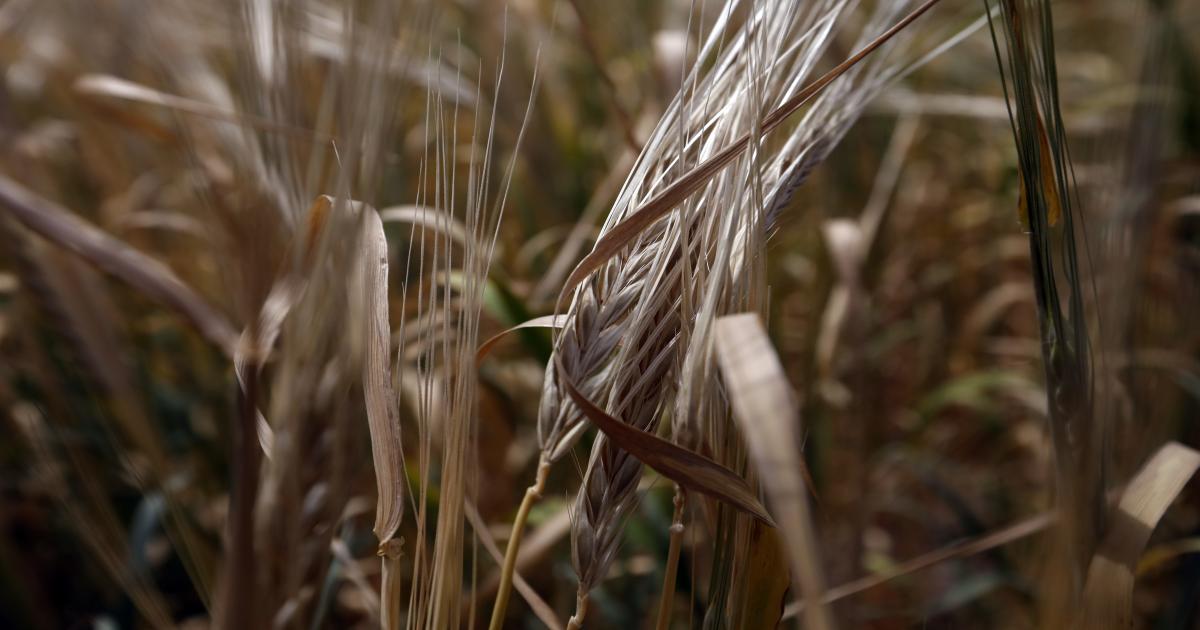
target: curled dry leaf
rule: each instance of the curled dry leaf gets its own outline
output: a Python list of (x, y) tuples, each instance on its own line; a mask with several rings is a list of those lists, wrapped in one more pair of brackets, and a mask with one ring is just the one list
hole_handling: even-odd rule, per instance
[(366, 307), (366, 346), (364, 350), (363, 383), (379, 497), (374, 530), (382, 545), (391, 540), (399, 527), (403, 511), (404, 470), (401, 449), (400, 427), (390, 375), (390, 329), (388, 313), (387, 284), (388, 267), (387, 245), (380, 218), (374, 211), (364, 208), (362, 253), (364, 298)]
[(454, 242), (461, 246), (480, 246), (470, 242), (467, 233), (467, 228), (461, 221), (450, 214), (436, 208), (416, 205), (405, 205), (385, 208), (378, 212), (385, 223), (406, 223), (444, 235)]
[(400, 604), (400, 587), (402, 579), (400, 541), (394, 538), (402, 518), (405, 477), (398, 412), (391, 381), (390, 362), (391, 337), (388, 310), (388, 269), (387, 244), (380, 216), (372, 209), (362, 204), (361, 274), (366, 332), (362, 376), (378, 496), (374, 532), (380, 542), (378, 553), (383, 563), (382, 605), (381, 614), (382, 627), (388, 630), (401, 627)]
[(510, 334), (522, 329), (535, 328), (549, 328), (558, 329), (564, 326), (568, 318), (564, 315), (549, 315), (535, 318), (514, 326), (494, 335), (478, 347), (476, 354), (476, 364), (481, 363), (497, 344)]
[(565, 371), (559, 357), (555, 355), (554, 369), (558, 369), (566, 392), (587, 418), (597, 426), (612, 442), (661, 474), (683, 487), (710, 496), (744, 512), (773, 527), (774, 522), (745, 480), (723, 466), (697, 453), (680, 447), (653, 434), (643, 431), (607, 414), (581, 393)]
[(825, 586), (816, 536), (808, 504), (796, 430), (799, 419), (798, 408), (780, 362), (756, 314), (748, 313), (722, 317), (716, 322), (715, 339), (717, 357), (736, 419), (780, 524), (794, 576), (800, 583), (799, 594), (807, 601), (821, 604), (804, 607), (805, 626), (811, 629), (834, 628), (832, 618), (824, 602)]
[(1124, 629), (1133, 627), (1132, 602), (1136, 568), (1146, 544), (1159, 521), (1200, 466), (1200, 452), (1171, 441), (1156, 452), (1123, 491), (1116, 509), (1110, 517), (1108, 529), (1089, 566), (1083, 596), (1083, 617), (1078, 627), (1093, 629)]

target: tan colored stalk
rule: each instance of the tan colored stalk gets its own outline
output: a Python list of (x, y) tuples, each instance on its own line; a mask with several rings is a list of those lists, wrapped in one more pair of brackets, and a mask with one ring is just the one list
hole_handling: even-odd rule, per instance
[(683, 517), (685, 502), (685, 496), (682, 488), (676, 485), (674, 500), (674, 512), (670, 532), (668, 556), (666, 562), (656, 627), (657, 630), (665, 630), (669, 628), (675, 590), (678, 565), (684, 530)]
[(500, 581), (489, 627), (490, 630), (498, 630), (502, 627), (513, 584), (513, 576), (522, 538), (527, 520), (532, 507), (542, 496), (551, 464), (544, 457), (539, 463), (534, 484), (527, 489), (514, 520), (502, 567)]
[[(563, 624), (557, 617), (552, 607), (540, 597), (529, 583), (522, 578), (519, 569), (514, 569), (513, 576), (514, 588), (525, 600), (534, 614), (550, 630), (563, 630)], [(469, 502), (465, 511), (468, 520), (485, 549), (495, 562), (503, 565), (504, 559), (494, 539), (488, 530), (474, 503)]]
[[(453, 243), (447, 229), (433, 230), (418, 225), (414, 232), (429, 242), (409, 262), (408, 273), (422, 279), (416, 285), (417, 336), (411, 341), (415, 359), (428, 367), (413, 372), (414, 410), (418, 425), (420, 485), (407, 628), (456, 628), (474, 616), (474, 608), (463, 609), (463, 566), (466, 554), (464, 524), (476, 474), (478, 427), (476, 414), (477, 384), (474, 369), (485, 285), (514, 164), (510, 162), (499, 182), (499, 195), (489, 198), (495, 111), (488, 117), (476, 110), (473, 141), (483, 146), (482, 151), (472, 151), (465, 170), (469, 190), (464, 204), (455, 195), (456, 180), (451, 170), (442, 170), (442, 165), (459, 164), (457, 127), (458, 103), (449, 109), (439, 95), (430, 94), (426, 125), (430, 149), (421, 168), (436, 168), (436, 185), (420, 194), (416, 204), (436, 209), (439, 217), (459, 216), (467, 238), (461, 252), (450, 252)], [(433, 477), (440, 479), (438, 509), (431, 550), (426, 541), (428, 528), (425, 504)], [(529, 119), (532, 95), (516, 143), (520, 144)], [(503, 53), (496, 69), (497, 87), (504, 68)], [(440, 429), (440, 447), (434, 445), (433, 427)], [(408, 334), (401, 319), (401, 339)]]
[(581, 630), (582, 624), (587, 612), (589, 597), (587, 592), (581, 587), (577, 595), (575, 612), (568, 621), (567, 630)]
[(1143, 466), (1122, 492), (1112, 524), (1102, 539), (1095, 554), (1090, 560), (1082, 597), (1082, 609), (1072, 621), (1079, 627), (1118, 630), (1134, 626), (1133, 593), (1138, 562), (1152, 533), (1167, 510), (1200, 467), (1200, 452), (1175, 442), (1167, 442)]
[(230, 630), (248, 630), (259, 625), (259, 603), (256, 599), (254, 557), (255, 505), (258, 499), (263, 453), (258, 444), (256, 426), (257, 413), (256, 404), (259, 389), (260, 365), (254, 364), (246, 371), (237, 393), (239, 414), (232, 432), (232, 481), (225, 553), (227, 563), (221, 585), (222, 590), (218, 604), (219, 626)]

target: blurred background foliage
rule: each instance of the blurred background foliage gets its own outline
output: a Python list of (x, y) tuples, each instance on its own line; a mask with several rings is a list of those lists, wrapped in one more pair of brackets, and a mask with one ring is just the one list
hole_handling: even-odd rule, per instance
[[(1039, 513), (1050, 505), (1052, 459), (1027, 238), (1017, 220), (1018, 169), (991, 40), (985, 28), (883, 95), (800, 191), (768, 249), (770, 332), (802, 404), (805, 445), (828, 581), (835, 586)], [(227, 361), (182, 319), (8, 219), (0, 216), (0, 602), (0, 626), (11, 628), (149, 627), (109, 565), (147, 583), (175, 624), (204, 628), (208, 613), (188, 574), (212, 576), (226, 516), (235, 377)], [(564, 275), (590, 244), (639, 146), (674, 93), (687, 51), (690, 3), (674, 0), (460, 0), (413, 12), (411, 29), (429, 29), (433, 60), (414, 62), (392, 105), (399, 118), (382, 171), (378, 207), (412, 202), (418, 187), (427, 90), (464, 94), (489, 109), (490, 64), (505, 50), (505, 77), (495, 97), (497, 162), (516, 164), (484, 306), (484, 336), (551, 311)], [(237, 322), (246, 322), (263, 280), (238, 270), (275, 268), (287, 238), (253, 222), (287, 220), (237, 211), (255, 203), (254, 174), (218, 148), (187, 113), (84, 93), (79, 79), (100, 72), (196, 99), (211, 88), (182, 70), (189, 51), (204, 50), (213, 72), (233, 86), (239, 51), (222, 41), (222, 22), (196, 5), (196, 22), (168, 22), (137, 0), (9, 0), (0, 7), (0, 170), (162, 262)], [(1196, 445), (1200, 371), (1200, 153), (1200, 5), (1166, 0), (1063, 0), (1055, 3), (1060, 87), (1082, 201), (1099, 344), (1118, 349), (1098, 377), (1113, 424), (1115, 478), (1124, 479), (1166, 438)], [(895, 579), (840, 602), (834, 609), (847, 628), (1008, 628), (1036, 624), (1037, 537)], [(343, 388), (334, 387), (310, 413), (348, 440), (336, 510), (313, 509), (316, 537), (286, 554), (318, 554), (327, 578), (315, 581), (313, 628), (369, 625), (373, 607), (366, 585), (378, 579), (371, 524), (375, 494), (364, 410)], [(500, 540), (536, 462), (535, 417), (551, 337), (535, 329), (507, 342), (480, 369), (478, 509)], [(589, 628), (644, 628), (657, 600), (671, 514), (670, 485), (649, 473), (611, 578), (594, 593)], [(1154, 534), (1135, 597), (1139, 623), (1154, 628), (1196, 628), (1200, 595), (1200, 494), (1189, 487)], [(565, 513), (581, 467), (556, 475), (529, 523), (542, 537), (521, 572), (564, 619), (575, 601)], [(822, 229), (830, 220), (856, 218), (873, 206), (882, 214), (881, 229), (866, 250), (845, 318), (828, 323), (840, 252)], [(699, 532), (687, 538), (676, 601), (679, 628), (699, 623), (711, 550)], [(142, 483), (152, 470), (164, 470), (197, 545), (200, 566), (187, 566), (167, 539), (165, 498)], [(315, 117), (329, 66), (318, 59), (305, 65), (291, 103), (299, 125)], [(932, 18), (962, 27), (982, 10), (979, 2), (946, 2)], [(480, 553), (476, 602), (487, 611), (495, 563)], [(403, 269), (408, 226), (387, 225), (393, 269)], [(537, 63), (540, 74), (525, 139), (513, 153)], [(513, 598), (512, 627), (541, 627), (520, 599)], [(312, 457), (331, 453), (318, 422)], [(306, 485), (305, 503), (326, 501), (315, 481)], [(344, 555), (326, 553), (330, 538), (344, 543)], [(460, 114), (463, 133), (470, 133), (470, 106)], [(409, 307), (394, 290), (392, 312)], [(844, 58), (851, 42), (838, 42), (832, 51)]]

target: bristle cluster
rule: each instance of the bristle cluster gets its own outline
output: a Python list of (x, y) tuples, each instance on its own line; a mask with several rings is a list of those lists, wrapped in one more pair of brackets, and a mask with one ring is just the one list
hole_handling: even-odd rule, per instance
[[(662, 419), (670, 417), (672, 435), (680, 444), (727, 447), (722, 436), (730, 435), (727, 408), (716, 382), (711, 345), (711, 324), (720, 314), (761, 308), (765, 297), (761, 268), (763, 243), (797, 188), (840, 140), (867, 102), (899, 73), (901, 61), (893, 59), (853, 69), (819, 96), (783, 143), (755, 141), (767, 115), (798, 92), (852, 3), (827, 2), (805, 8), (784, 4), (754, 5), (745, 23), (734, 33), (725, 32), (727, 18), (739, 3), (728, 3), (677, 97), (646, 144), (601, 233), (602, 237), (692, 166), (703, 162), (748, 133), (752, 139), (746, 152), (691, 195), (674, 212), (641, 233), (575, 292), (555, 347), (564, 371), (548, 370), (539, 413), (539, 437), (544, 456), (553, 462), (571, 446), (583, 417), (562, 393), (560, 379), (567, 378), (591, 400), (601, 402), (609, 414), (652, 434)], [(620, 524), (636, 502), (642, 464), (602, 437), (594, 445), (576, 505), (573, 538), (574, 557), (584, 590), (601, 579), (618, 546)], [(880, 9), (861, 33), (860, 47), (888, 27), (906, 6), (900, 3)]]

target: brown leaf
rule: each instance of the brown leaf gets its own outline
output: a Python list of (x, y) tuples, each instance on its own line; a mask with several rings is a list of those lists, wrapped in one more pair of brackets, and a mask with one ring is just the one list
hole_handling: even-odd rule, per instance
[(746, 574), (746, 598), (739, 616), (737, 627), (748, 630), (773, 630), (779, 626), (791, 581), (784, 542), (781, 529), (767, 527), (754, 521), (750, 527), (749, 556), (747, 565), (754, 568)]
[(173, 309), (185, 317), (207, 338), (216, 344), (230, 357), (235, 356), (238, 334), (226, 317), (180, 279), (164, 264), (142, 253), (58, 205), (35, 194), (7, 177), (0, 175), (0, 204), (25, 226), (46, 239), (73, 252), (104, 271), (128, 283), (148, 297)]
[(445, 211), (425, 206), (415, 205), (403, 205), (385, 208), (379, 211), (382, 220), (386, 223), (407, 223), (442, 235), (457, 244), (464, 247), (472, 246), (482, 248), (482, 244), (475, 243), (468, 235), (468, 229), (459, 219)]
[(400, 424), (395, 395), (392, 389), (390, 365), (391, 336), (388, 312), (388, 269), (387, 244), (380, 218), (373, 209), (363, 206), (362, 268), (366, 321), (366, 346), (363, 359), (363, 383), (378, 492), (378, 502), (374, 531), (382, 545), (388, 543), (398, 530), (403, 512), (403, 493), (406, 479), (401, 448)]
[(559, 357), (555, 355), (555, 362), (563, 385), (571, 399), (588, 418), (615, 444), (658, 472), (686, 489), (698, 492), (724, 502), (772, 526), (774, 522), (745, 480), (728, 469), (701, 455), (678, 446), (653, 434), (637, 429), (606, 413), (580, 393), (564, 368)]
[(737, 421), (753, 462), (782, 526), (781, 531), (791, 562), (793, 575), (800, 583), (798, 596), (802, 595), (805, 601), (817, 603), (804, 608), (805, 626), (814, 630), (834, 627), (832, 617), (824, 603), (825, 585), (816, 534), (809, 509), (797, 436), (799, 410), (779, 360), (756, 314), (748, 313), (723, 317), (717, 321), (715, 332), (716, 355)]
[[(1053, 158), (1050, 147), (1048, 135), (1040, 113), (1037, 118), (1039, 145), (1039, 158), (1041, 178), (1040, 184), (1044, 192), (1047, 208), (1047, 224), (1051, 227), (1056, 226), (1061, 218), (1062, 213), (1061, 202), (1059, 196)], [(1019, 186), (1018, 220), (1023, 231), (1027, 233), (1031, 231), (1030, 221), (1028, 211), (1028, 193), (1026, 189), (1024, 176), (1018, 178)]]
[[(400, 595), (402, 576), (400, 547), (401, 541), (394, 538), (400, 526), (404, 510), (404, 494), (406, 479), (401, 441), (400, 422), (390, 369), (391, 334), (388, 310), (388, 249), (381, 219), (374, 209), (364, 204), (350, 202), (362, 215), (360, 295), (365, 317), (365, 346), (362, 358), (362, 380), (378, 497), (373, 530), (380, 543), (378, 553), (382, 559), (381, 608), (381, 626), (386, 630), (401, 628)], [(335, 201), (322, 195), (314, 205), (309, 219), (323, 223), (325, 214)]]
[(507, 329), (493, 336), (480, 345), (476, 353), (476, 365), (480, 364), (498, 343), (510, 334), (521, 329), (532, 328), (551, 328), (558, 329), (564, 327), (568, 317), (564, 315), (549, 315), (535, 318)]

